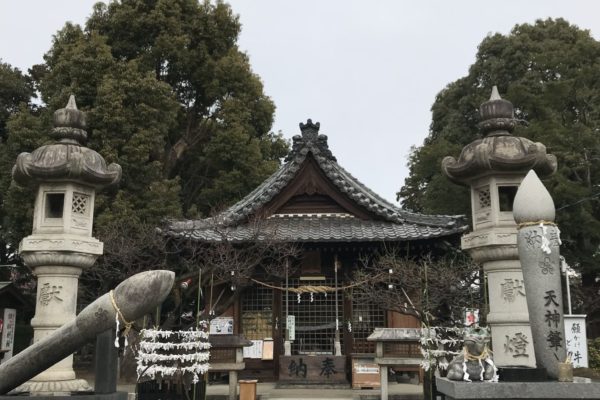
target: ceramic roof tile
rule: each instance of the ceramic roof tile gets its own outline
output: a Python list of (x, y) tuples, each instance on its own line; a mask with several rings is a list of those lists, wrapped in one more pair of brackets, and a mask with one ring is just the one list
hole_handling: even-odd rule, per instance
[[(296, 234), (300, 240), (329, 240), (333, 238), (341, 240), (354, 240), (358, 238), (378, 240), (396, 238), (406, 240), (447, 235), (466, 230), (466, 224), (462, 216), (432, 215), (418, 214), (403, 210), (386, 201), (368, 188), (338, 164), (336, 159), (329, 149), (326, 136), (318, 134), (319, 124), (308, 120), (307, 124), (300, 124), (302, 135), (294, 136), (292, 148), (282, 167), (244, 198), (217, 217), (221, 225), (240, 230), (239, 234), (244, 237), (244, 224), (260, 209), (268, 203), (285, 187), (292, 181), (309, 154), (313, 155), (320, 168), (331, 182), (351, 199), (379, 217), (383, 221), (373, 221), (355, 220), (351, 222), (339, 222), (340, 226), (334, 225), (333, 220), (321, 221), (311, 229), (306, 220), (302, 223), (296, 221), (290, 223), (288, 236), (291, 241)], [(192, 221), (170, 221), (166, 230), (171, 234), (195, 237), (200, 240), (211, 240), (211, 236), (206, 230), (215, 223), (215, 219)], [(325, 233), (325, 229), (330, 229), (329, 233)], [(351, 229), (350, 233), (345, 229)]]
[(254, 224), (242, 224), (225, 228), (217, 233), (212, 229), (204, 227), (199, 227), (192, 229), (172, 230), (167, 233), (172, 236), (189, 238), (201, 241), (219, 241), (225, 239), (232, 241), (239, 241), (250, 240), (256, 236), (256, 229), (262, 229), (267, 239), (281, 241), (311, 242), (315, 241), (324, 242), (403, 241), (439, 237), (461, 232), (462, 228), (456, 228), (452, 230), (442, 228), (411, 224), (401, 224), (385, 221), (367, 221), (356, 218), (341, 217), (336, 215), (321, 216), (315, 215), (303, 215), (301, 216), (286, 216), (267, 219), (259, 228)]

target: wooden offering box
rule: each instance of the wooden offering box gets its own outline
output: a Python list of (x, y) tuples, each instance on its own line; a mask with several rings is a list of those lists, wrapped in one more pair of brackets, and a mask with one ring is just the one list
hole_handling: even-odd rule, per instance
[(352, 389), (373, 388), (380, 388), (380, 368), (374, 359), (374, 355), (364, 354), (352, 355)]

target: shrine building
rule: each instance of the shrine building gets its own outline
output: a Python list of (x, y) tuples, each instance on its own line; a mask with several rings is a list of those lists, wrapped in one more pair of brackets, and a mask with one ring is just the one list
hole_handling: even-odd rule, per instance
[[(420, 328), (420, 323), (415, 317), (384, 310), (351, 294), (351, 288), (327, 293), (299, 293), (281, 288), (301, 288), (307, 285), (336, 288), (348, 287), (352, 282), (353, 271), (361, 266), (360, 259), (365, 254), (372, 254), (389, 245), (411, 250), (411, 254), (426, 254), (447, 241), (457, 241), (467, 227), (463, 219), (455, 216), (425, 215), (402, 210), (378, 196), (339, 165), (328, 145), (327, 136), (319, 133), (319, 123), (300, 123), (301, 135), (294, 136), (292, 149), (279, 169), (246, 197), (218, 215), (221, 232), (215, 232), (215, 218), (169, 222), (167, 235), (202, 242), (220, 241), (225, 230), (229, 239), (238, 242), (257, 240), (255, 218), (259, 217), (273, 240), (296, 244), (300, 250), (290, 274), (285, 280), (258, 273), (251, 286), (234, 290), (237, 297), (232, 307), (220, 315), (234, 334), (241, 334), (263, 348), (246, 349), (244, 353), (245, 370), (240, 373), (240, 377), (285, 381), (294, 380), (300, 383), (327, 382), (334, 370), (336, 382), (348, 382), (350, 361), (354, 355), (375, 354), (374, 343), (365, 340), (377, 328), (385, 327), (406, 328)], [(306, 373), (316, 362), (318, 367), (317, 374)], [(286, 344), (286, 321), (290, 321), (289, 337)], [(235, 294), (228, 290), (225, 296)]]

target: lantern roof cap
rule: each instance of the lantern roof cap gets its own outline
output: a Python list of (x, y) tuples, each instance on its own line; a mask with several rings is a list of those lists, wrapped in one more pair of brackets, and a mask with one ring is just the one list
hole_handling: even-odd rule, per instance
[(95, 151), (85, 146), (88, 137), (86, 130), (86, 117), (84, 112), (78, 110), (74, 96), (71, 95), (66, 107), (55, 111), (53, 117), (54, 127), (49, 135), (57, 142), (42, 146), (29, 153), (24, 152), (19, 155), (12, 170), (13, 179), (20, 185), (39, 185), (40, 183), (61, 181), (66, 182), (75, 182), (99, 188), (119, 183), (122, 173), (121, 166), (112, 162), (109, 166), (103, 157)]

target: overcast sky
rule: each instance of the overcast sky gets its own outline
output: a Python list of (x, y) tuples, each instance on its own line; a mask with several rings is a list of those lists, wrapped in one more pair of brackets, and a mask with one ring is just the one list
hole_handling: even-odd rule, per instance
[[(498, 2), (443, 0), (436, 1), (230, 0), (233, 10), (239, 14), (243, 26), (239, 44), (249, 55), (253, 69), (262, 78), (266, 93), (273, 98), (277, 108), (273, 130), (282, 131), (288, 139), (299, 132), (298, 123), (310, 118), (321, 123), (321, 133), (328, 135), (330, 145), (340, 164), (369, 187), (390, 201), (395, 201), (395, 194), (407, 175), (407, 157), (412, 145), (420, 145), (427, 134), (431, 117), (430, 108), (437, 93), (449, 83), (467, 74), (469, 65), (473, 63), (478, 44), (490, 33), (508, 33), (515, 24), (534, 21), (539, 18), (562, 17), (581, 28), (589, 29), (596, 39), (600, 38), (600, 2), (592, 1), (507, 0)], [(42, 62), (42, 56), (51, 47), (52, 35), (68, 21), (82, 24), (91, 12), (95, 0), (0, 0), (0, 59), (25, 71), (32, 65)]]

